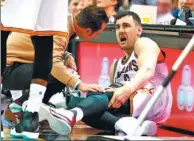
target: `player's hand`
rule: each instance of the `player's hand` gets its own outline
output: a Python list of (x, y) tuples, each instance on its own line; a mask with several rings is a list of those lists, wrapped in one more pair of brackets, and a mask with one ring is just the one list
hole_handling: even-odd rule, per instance
[(81, 83), (78, 85), (78, 89), (83, 92), (90, 92), (88, 91), (95, 92), (105, 92), (104, 88), (99, 85), (95, 84), (87, 84)]
[(64, 64), (65, 66), (75, 71), (77, 71), (77, 67), (75, 61), (75, 60), (72, 55), (69, 55), (65, 61)]
[(128, 100), (130, 95), (128, 90), (124, 87), (120, 87), (122, 88), (117, 88), (113, 95), (113, 96), (110, 101), (108, 107), (110, 108), (114, 108), (118, 109), (119, 108)]

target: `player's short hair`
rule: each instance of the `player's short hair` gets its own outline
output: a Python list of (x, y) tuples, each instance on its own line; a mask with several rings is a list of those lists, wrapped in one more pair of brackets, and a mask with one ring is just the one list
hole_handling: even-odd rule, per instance
[(106, 13), (102, 8), (94, 6), (90, 6), (85, 8), (74, 18), (76, 18), (78, 25), (84, 28), (91, 28), (93, 32), (95, 32), (99, 30), (102, 26), (103, 23), (108, 23), (109, 19)]
[(139, 16), (137, 16), (139, 15), (134, 12), (130, 11), (119, 11), (116, 16), (115, 21), (116, 24), (116, 21), (122, 18), (123, 17), (128, 16), (132, 16), (136, 23), (136, 24), (141, 25), (142, 25), (141, 22), (141, 20)]

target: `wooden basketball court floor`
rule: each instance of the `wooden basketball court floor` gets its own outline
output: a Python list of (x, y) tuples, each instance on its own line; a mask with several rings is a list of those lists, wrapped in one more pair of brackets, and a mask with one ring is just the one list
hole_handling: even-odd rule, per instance
[[(74, 127), (71, 134), (67, 136), (62, 136), (58, 135), (51, 130), (47, 122), (44, 122), (41, 126), (40, 131), (40, 135), (38, 140), (43, 141), (50, 140), (54, 141), (55, 140), (69, 140), (67, 141), (76, 140), (100, 140), (104, 141), (119, 140), (125, 140), (125, 138), (123, 137), (114, 136), (113, 133), (108, 132), (104, 132), (104, 131), (92, 128), (88, 126), (81, 122), (77, 123)], [(180, 137), (130, 137), (129, 140), (194, 140), (194, 137), (191, 137), (184, 136)], [(9, 134), (10, 130), (11, 129), (5, 128), (4, 129), (4, 136), (5, 136), (3, 140), (10, 141), (11, 141), (24, 140), (20, 138), (11, 138)]]
[[(103, 132), (103, 131), (96, 129), (90, 127), (86, 125), (81, 123), (81, 122), (75, 125), (73, 130), (71, 134), (67, 136), (64, 136), (58, 135), (50, 129), (50, 128), (47, 122), (43, 122), (45, 123), (41, 124), (40, 131), (39, 139), (37, 140), (84, 140), (88, 137), (86, 136), (95, 135), (96, 135)], [(10, 133), (10, 129), (9, 129), (5, 127), (4, 128), (4, 139), (2, 140), (23, 140), (20, 138), (11, 138), (9, 134)]]
[[(122, 137), (114, 136), (114, 133), (108, 132), (104, 132), (106, 131), (96, 129), (89, 126), (88, 126), (82, 122), (78, 122), (74, 127), (70, 135), (66, 136), (62, 136), (58, 135), (50, 129), (48, 122), (45, 121), (45, 122), (40, 123), (40, 133), (38, 141), (39, 140), (63, 140), (102, 140), (106, 141), (115, 140), (123, 140), (126, 138)], [(182, 134), (176, 133), (172, 131), (166, 131), (162, 129), (158, 129), (160, 134), (155, 137), (131, 137), (130, 140), (194, 140), (194, 134), (193, 136), (189, 136)], [(23, 140), (20, 138), (11, 138), (9, 132), (10, 134), (10, 129), (9, 129), (4, 126), (4, 139), (2, 140), (10, 141), (8, 140), (12, 141)], [(6, 102), (6, 104), (3, 104), (1, 100), (1, 109), (4, 109), (5, 107), (9, 102)]]

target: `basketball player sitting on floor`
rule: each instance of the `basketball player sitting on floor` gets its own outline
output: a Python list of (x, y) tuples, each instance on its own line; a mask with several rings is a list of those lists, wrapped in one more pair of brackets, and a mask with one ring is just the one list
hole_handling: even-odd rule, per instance
[[(125, 134), (128, 134), (131, 127), (128, 118), (123, 116), (131, 116), (137, 119), (152, 96), (154, 92), (168, 74), (166, 66), (164, 62), (165, 58), (165, 54), (160, 49), (156, 43), (149, 38), (141, 37), (142, 31), (141, 20), (137, 14), (129, 11), (122, 11), (116, 17), (116, 36), (120, 47), (126, 55), (117, 61), (119, 62), (113, 64), (111, 68), (111, 86), (107, 89), (105, 93), (97, 92), (89, 92), (86, 98), (71, 97), (67, 98), (68, 110), (62, 109), (63, 108), (58, 109), (52, 108), (43, 104), (41, 105), (40, 120), (48, 120), (52, 129), (59, 134), (69, 134), (72, 130), (73, 127), (76, 122), (81, 120), (92, 127), (115, 132), (116, 131), (120, 131)], [(147, 116), (146, 120), (138, 131), (145, 135), (155, 135), (157, 127), (156, 123), (161, 123), (167, 120), (170, 114), (172, 105), (172, 95), (170, 85), (168, 86), (153, 107)]]

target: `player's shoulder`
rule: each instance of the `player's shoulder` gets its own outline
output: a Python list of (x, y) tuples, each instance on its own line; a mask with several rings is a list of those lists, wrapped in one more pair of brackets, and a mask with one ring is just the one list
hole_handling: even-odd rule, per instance
[(147, 37), (142, 37), (138, 39), (137, 40), (135, 44), (135, 47), (146, 47), (146, 46), (150, 48), (152, 47), (157, 48), (158, 48), (158, 47), (157, 43), (153, 40)]
[(148, 43), (146, 44), (153, 43), (157, 43), (151, 39), (147, 37), (141, 37), (135, 42), (140, 43)]

